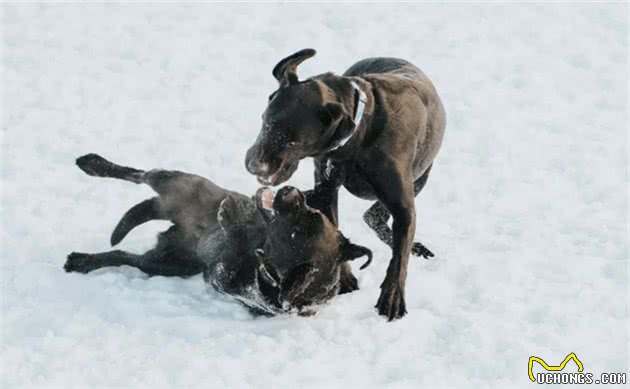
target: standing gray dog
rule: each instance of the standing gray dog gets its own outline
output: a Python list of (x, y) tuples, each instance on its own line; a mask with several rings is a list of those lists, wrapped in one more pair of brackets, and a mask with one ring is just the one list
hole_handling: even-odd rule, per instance
[[(425, 185), (433, 162), (441, 145), (446, 123), (444, 107), (432, 83), (422, 71), (408, 61), (392, 58), (370, 58), (357, 62), (341, 76), (330, 73), (321, 74), (302, 81), (298, 80), (296, 69), (301, 62), (315, 55), (315, 50), (304, 49), (280, 61), (272, 71), (280, 87), (270, 95), (268, 105), (263, 115), (263, 125), (254, 145), (248, 151), (246, 157), (247, 170), (258, 177), (259, 182), (271, 185), (277, 185), (287, 180), (297, 168), (300, 160), (306, 157), (313, 157), (315, 161), (315, 188), (306, 201), (324, 211), (336, 224), (338, 188), (342, 185), (353, 194), (361, 198), (378, 200), (364, 213), (364, 220), (392, 250), (392, 255), (376, 306), (380, 314), (392, 319), (404, 316), (406, 312), (404, 293), (409, 254), (429, 257), (434, 255), (419, 242), (413, 242), (416, 222), (414, 198)], [(358, 288), (356, 280), (346, 263), (342, 273), (342, 292), (348, 292)], [(342, 179), (329, 179), (331, 171)], [(387, 223), (391, 214), (393, 218), (392, 230)]]

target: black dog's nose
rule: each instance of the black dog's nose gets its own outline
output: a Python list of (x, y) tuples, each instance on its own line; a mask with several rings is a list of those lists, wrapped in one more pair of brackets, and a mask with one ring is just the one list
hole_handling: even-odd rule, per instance
[(279, 193), (283, 201), (289, 202), (296, 201), (297, 196), (299, 196), (300, 192), (294, 187), (289, 186), (285, 186)]
[(273, 204), (274, 209), (275, 209), (281, 213), (291, 213), (296, 211), (302, 208), (305, 204), (305, 198), (303, 193), (296, 188), (289, 186), (285, 186), (278, 191), (275, 196)]

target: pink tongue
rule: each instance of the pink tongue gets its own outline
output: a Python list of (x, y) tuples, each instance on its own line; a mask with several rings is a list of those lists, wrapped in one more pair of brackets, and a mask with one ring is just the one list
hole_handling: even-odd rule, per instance
[(274, 194), (272, 190), (268, 188), (262, 192), (261, 197), (261, 201), (263, 208), (268, 209), (272, 209), (273, 207), (273, 200)]

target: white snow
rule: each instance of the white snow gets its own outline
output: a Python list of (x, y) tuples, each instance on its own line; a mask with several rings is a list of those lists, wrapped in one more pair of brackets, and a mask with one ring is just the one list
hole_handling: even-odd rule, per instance
[[(414, 387), (533, 387), (527, 376), (528, 356), (535, 355), (554, 365), (574, 351), (589, 372), (628, 370), (628, 4), (291, 4), (2, 4), (2, 41), (1, 366), (1, 388), (52, 387)], [(74, 158), (91, 151), (132, 167), (177, 169), (204, 175), (220, 185), (252, 195), (258, 187), (255, 178), (244, 171), (244, 153), (257, 134), (268, 95), (276, 88), (270, 71), (279, 59), (306, 46), (316, 48), (319, 54), (299, 67), (302, 78), (329, 70), (341, 73), (356, 60), (370, 56), (398, 56), (415, 62), (433, 79), (449, 113), (446, 137), (426, 188), (417, 200), (418, 238), (437, 254), (434, 260), (411, 258), (406, 294), (408, 316), (389, 324), (372, 309), (391, 253), (362, 222), (362, 213), (370, 204), (344, 193), (341, 198), (341, 230), (354, 241), (375, 250), (373, 266), (358, 273), (361, 291), (338, 297), (312, 317), (253, 318), (239, 304), (206, 289), (200, 275), (189, 279), (152, 277), (127, 267), (104, 269), (88, 275), (66, 274), (61, 268), (69, 251), (108, 251), (109, 234), (126, 208), (152, 195), (149, 188), (87, 176), (74, 166)], [(167, 224), (155, 222), (134, 231), (121, 246), (134, 252), (148, 249)], [(306, 160), (290, 183), (303, 188), (312, 186), (312, 164)]]

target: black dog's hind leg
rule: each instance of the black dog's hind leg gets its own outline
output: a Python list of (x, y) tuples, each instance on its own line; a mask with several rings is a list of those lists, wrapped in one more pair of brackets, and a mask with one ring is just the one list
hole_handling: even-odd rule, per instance
[(64, 265), (64, 269), (67, 272), (72, 272), (87, 273), (103, 267), (127, 265), (137, 267), (136, 264), (141, 263), (143, 256), (134, 254), (119, 250), (116, 250), (108, 252), (93, 254), (73, 252), (67, 256), (67, 260)]
[(150, 276), (158, 275), (187, 277), (203, 272), (203, 264), (192, 257), (178, 255), (164, 251), (151, 250), (143, 255), (139, 255), (119, 250), (115, 250), (107, 252), (94, 254), (80, 253), (74, 252), (68, 255), (64, 268), (67, 272), (74, 272), (87, 273), (105, 267), (126, 265), (138, 268)]
[(102, 177), (108, 177), (120, 179), (136, 183), (138, 184), (143, 182), (143, 175), (145, 171), (129, 167), (119, 165), (107, 160), (99, 155), (91, 153), (80, 157), (76, 159), (76, 163), (79, 168), (87, 174), (91, 176)]
[[(379, 239), (391, 248), (393, 245), (392, 231), (388, 224), (390, 213), (381, 201), (377, 201), (364, 213), (363, 218), (366, 224), (374, 231), (375, 231)], [(426, 246), (419, 242), (414, 242), (411, 250), (412, 254), (426, 258), (434, 257), (434, 253), (429, 250)], [(426, 184), (432, 166), (429, 166), (423, 175), (414, 182), (414, 196), (417, 196), (422, 190)]]

